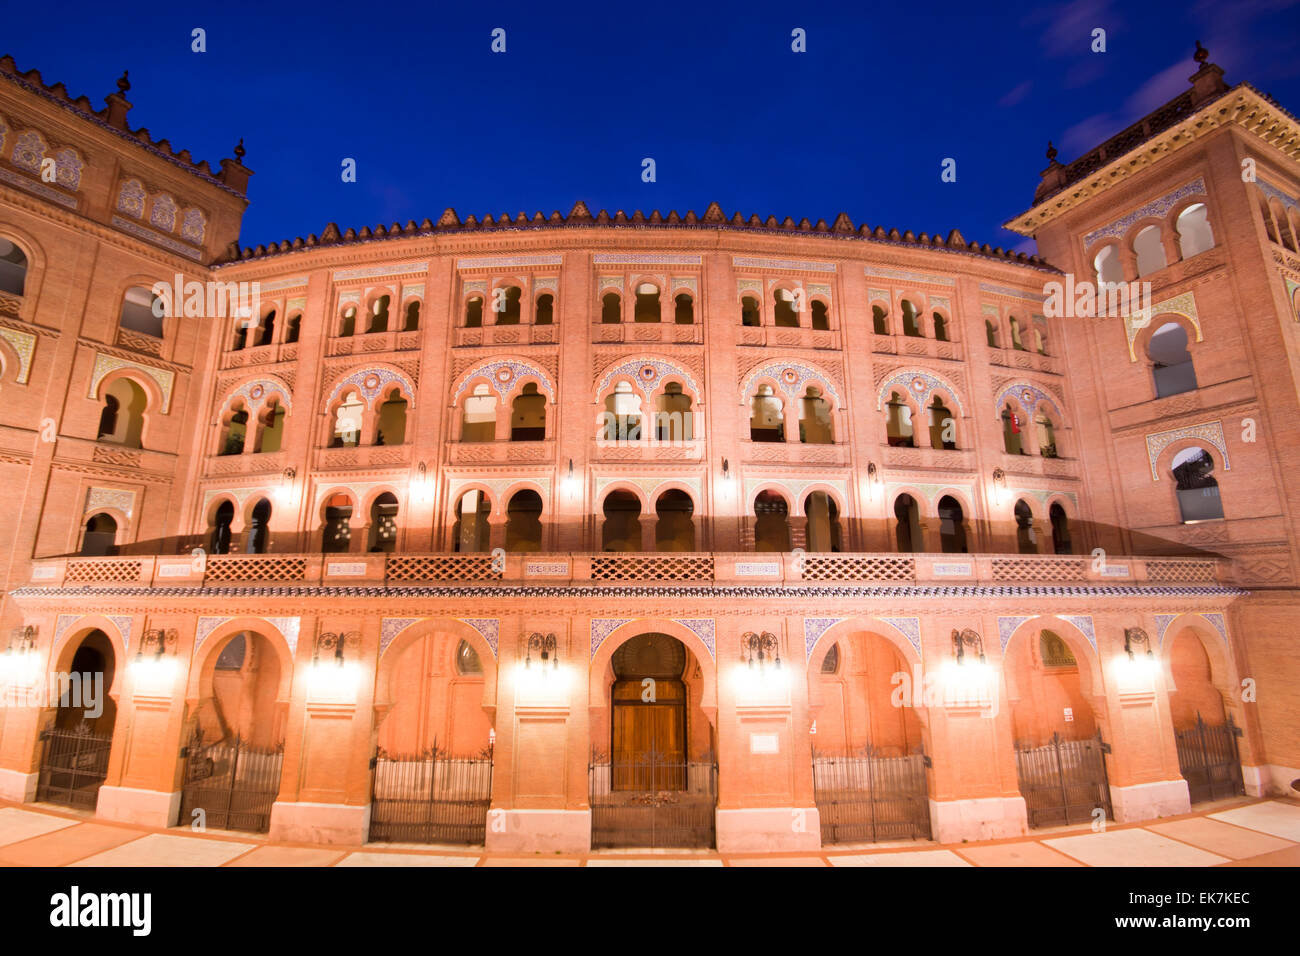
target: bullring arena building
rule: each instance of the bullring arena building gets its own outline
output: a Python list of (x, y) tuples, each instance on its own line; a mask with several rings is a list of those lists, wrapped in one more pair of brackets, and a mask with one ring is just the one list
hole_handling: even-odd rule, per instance
[[(341, 230), (249, 249), (236, 244), (251, 174), (242, 145), (216, 169), (129, 125), (126, 77), (100, 108), (0, 58), (0, 468), (4, 595), (0, 658), (0, 799), (73, 805), (110, 820), (263, 832), (290, 841), (460, 843), (542, 853), (612, 846), (711, 846), (730, 851), (807, 849), (838, 842), (995, 839), (1063, 823), (1149, 819), (1229, 796), (1293, 793), (1300, 777), (1300, 664), (1291, 634), (1300, 604), (1300, 123), (1250, 84), (1229, 85), (1199, 47), (1186, 92), (1068, 165), (1050, 156), (1030, 206), (1007, 226), (1038, 241), (1039, 257), (935, 233), (705, 211), (458, 216)], [(1152, 309), (1083, 318), (1046, 307), (1052, 283), (1149, 282)], [(252, 314), (202, 296), (242, 285), (257, 292)]]

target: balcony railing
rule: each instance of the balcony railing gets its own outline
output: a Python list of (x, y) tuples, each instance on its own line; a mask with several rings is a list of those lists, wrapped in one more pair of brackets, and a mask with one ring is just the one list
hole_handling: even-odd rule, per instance
[(396, 586), (440, 584), (633, 586), (640, 585), (915, 585), (1007, 585), (1036, 586), (1098, 582), (1153, 585), (1216, 585), (1227, 581), (1227, 562), (1211, 558), (1128, 557), (1108, 556), (1104, 562), (1085, 556), (962, 554), (683, 552), (675, 553), (616, 553), (472, 554), (303, 554), (77, 557), (38, 559), (32, 563), (32, 587), (134, 587), (298, 585)]

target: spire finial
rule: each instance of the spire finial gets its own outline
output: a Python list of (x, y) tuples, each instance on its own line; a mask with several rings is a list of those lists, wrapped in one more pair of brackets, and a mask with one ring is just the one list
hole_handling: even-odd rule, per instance
[(243, 139), (242, 136), (233, 151), (237, 160), (242, 164), (242, 160), (246, 153), (243, 143)]
[(1052, 142), (1049, 139), (1048, 148), (1046, 152), (1046, 157), (1050, 162), (1054, 162), (1058, 153)]
[(1204, 64), (1208, 59), (1208, 50), (1202, 46), (1201, 42), (1197, 39), (1196, 44), (1196, 50), (1194, 56), (1194, 61), (1199, 64)]
[(128, 71), (124, 70), (122, 76), (117, 80), (116, 84), (120, 93), (124, 95), (130, 90), (130, 84), (128, 78)]

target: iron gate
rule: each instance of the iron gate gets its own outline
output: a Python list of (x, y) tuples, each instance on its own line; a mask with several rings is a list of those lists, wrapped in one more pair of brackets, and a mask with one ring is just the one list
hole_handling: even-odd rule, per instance
[(717, 764), (711, 753), (694, 762), (671, 759), (650, 749), (632, 759), (611, 763), (608, 754), (593, 751), (589, 767), (589, 800), (591, 812), (593, 848), (638, 847), (663, 848), (714, 848), (716, 839)]
[(868, 746), (836, 752), (813, 752), (814, 797), (820, 818), (822, 842), (826, 844), (931, 838), (931, 826), (926, 771), (931, 761), (923, 753), (901, 756), (886, 756)]
[(73, 729), (46, 728), (40, 735), (44, 745), (39, 773), (36, 801), (56, 803), (76, 808), (95, 809), (100, 787), (106, 778), (113, 734), (91, 734), (89, 725), (84, 722)]
[(481, 845), (485, 843), (487, 816), (491, 799), (493, 755), (491, 746), (475, 757), (453, 757), (439, 750), (436, 745), (431, 750), (415, 755), (390, 755), (381, 748), (373, 761), (374, 775), (369, 840), (373, 842), (406, 842)]
[(1104, 755), (1111, 751), (1098, 730), (1096, 737), (1077, 740), (1064, 740), (1055, 732), (1048, 745), (1036, 747), (1016, 746), (1016, 760), (1019, 790), (1026, 801), (1029, 827), (1052, 826), (1092, 821), (1095, 810), (1103, 809), (1108, 819), (1114, 819)]
[(224, 739), (204, 746), (201, 731), (196, 731), (189, 746), (182, 752), (186, 759), (179, 824), (186, 825), (193, 821), (195, 810), (202, 810), (206, 827), (264, 833), (270, 829), (271, 808), (279, 793), (283, 758), (283, 744), (273, 749), (248, 747), (237, 735), (233, 740)]
[(1196, 725), (1175, 733), (1180, 772), (1188, 784), (1191, 802), (1196, 803), (1245, 794), (1237, 741), (1241, 733), (1230, 717), (1221, 725), (1207, 725), (1198, 711)]

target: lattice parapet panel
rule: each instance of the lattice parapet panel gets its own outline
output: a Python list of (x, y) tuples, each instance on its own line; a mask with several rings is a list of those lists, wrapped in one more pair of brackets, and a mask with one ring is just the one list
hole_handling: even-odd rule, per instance
[(91, 560), (69, 561), (66, 568), (65, 583), (107, 583), (138, 582), (141, 576), (142, 564), (140, 560), (122, 559), (118, 560)]
[(493, 559), (490, 555), (472, 556), (388, 557), (386, 569), (386, 578), (389, 583), (437, 581), (500, 581), (501, 573), (493, 570)]
[(1217, 582), (1216, 571), (1216, 563), (1211, 561), (1154, 561), (1148, 560), (1146, 564), (1148, 580), (1152, 582), (1206, 583), (1212, 584)]
[(1013, 581), (1039, 583), (1044, 582), (1077, 582), (1086, 579), (1086, 559), (1018, 558), (994, 558), (992, 562), (993, 578), (997, 581)]
[(302, 580), (306, 574), (306, 557), (251, 556), (212, 556), (207, 559), (204, 579), (208, 582), (237, 581), (291, 581)]
[(590, 579), (604, 581), (695, 581), (712, 582), (714, 575), (714, 560), (712, 556), (694, 555), (668, 556), (645, 556), (622, 555), (596, 557), (592, 559)]
[(808, 581), (904, 581), (911, 582), (915, 580), (915, 559), (906, 557), (830, 556), (819, 556), (807, 555), (802, 558), (802, 579)]

